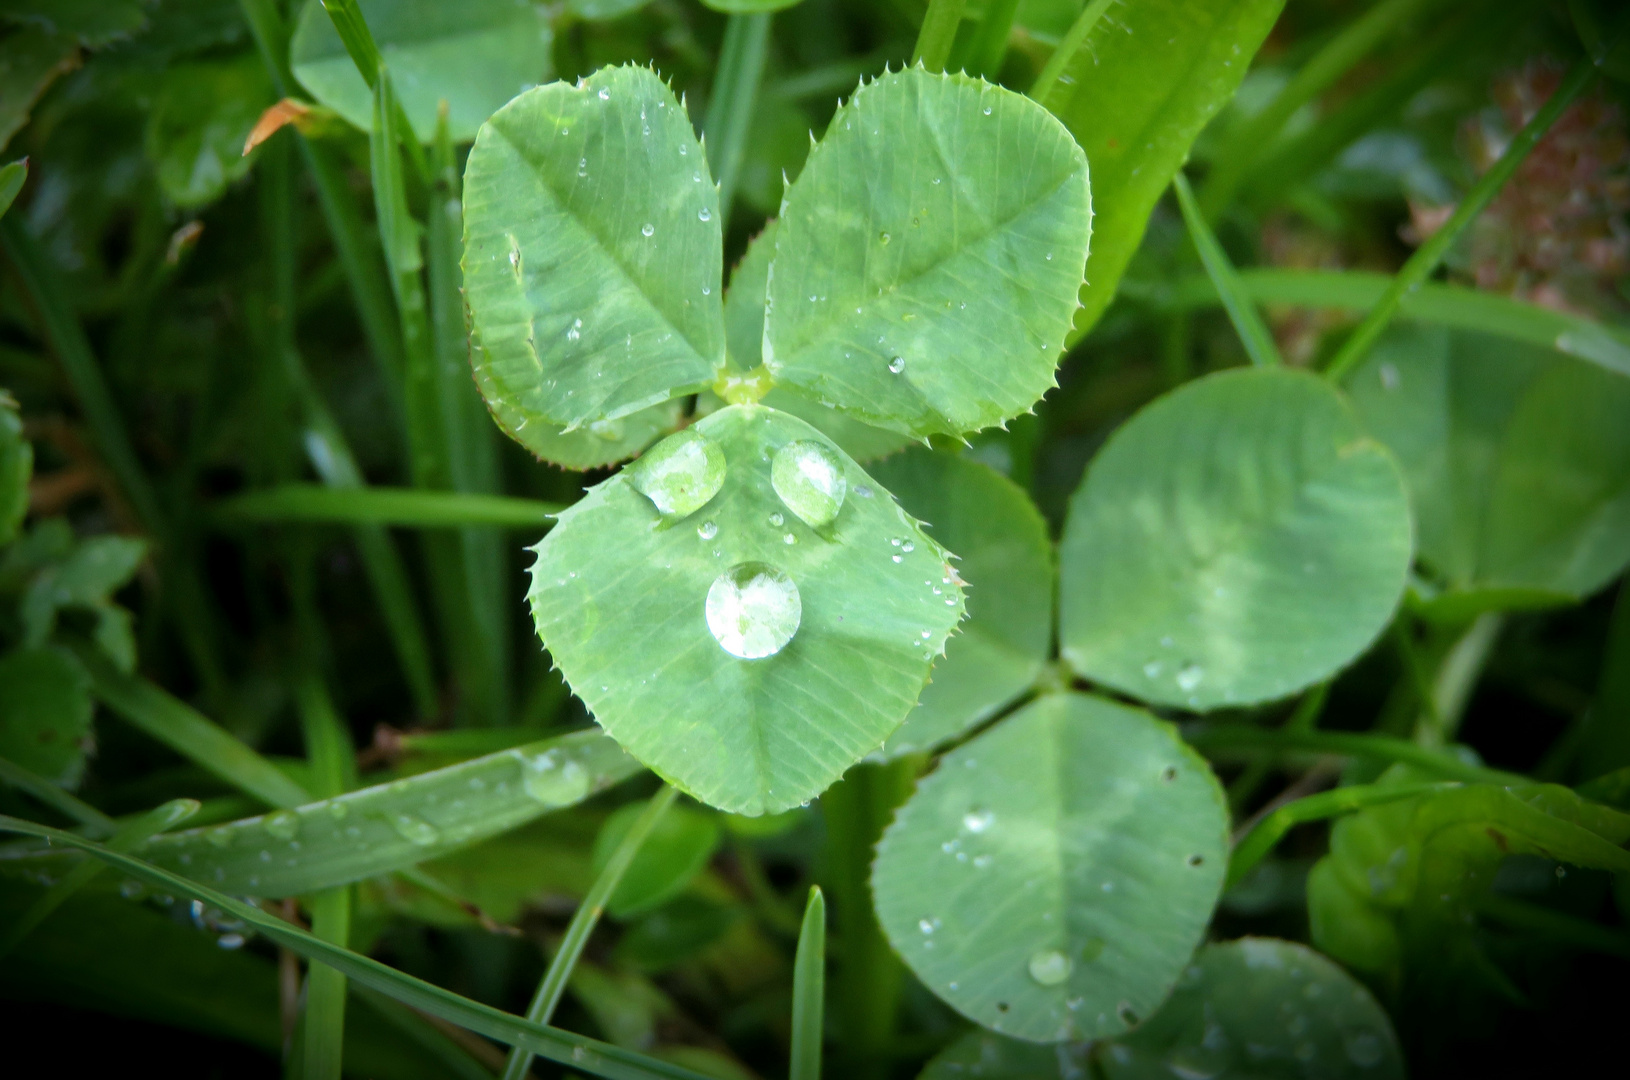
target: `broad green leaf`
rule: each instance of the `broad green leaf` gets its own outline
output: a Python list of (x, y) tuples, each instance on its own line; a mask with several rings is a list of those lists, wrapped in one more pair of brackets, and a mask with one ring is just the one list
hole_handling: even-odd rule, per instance
[(113, 536), (98, 536), (79, 541), (63, 560), (36, 573), (22, 597), (19, 609), (26, 646), (43, 646), (55, 629), (61, 610), (80, 609), (94, 616), (93, 637), (99, 647), (126, 673), (135, 667), (135, 643), (130, 612), (112, 602), (112, 594), (130, 581), (148, 551), (145, 540)]
[[(706, 865), (719, 845), (720, 832), (716, 815), (676, 805), (663, 814), (628, 867), (607, 904), (607, 910), (616, 918), (627, 918), (655, 908), (685, 888)], [(602, 870), (647, 803), (637, 802), (624, 805), (605, 822), (593, 845), (593, 864), (597, 873)]]
[(684, 961), (715, 942), (730, 929), (740, 914), (739, 910), (693, 896), (683, 895), (649, 913), (628, 928), (616, 946), (615, 956), (619, 964), (647, 974), (658, 974)]
[[(943, 549), (921, 532), (881, 486), (806, 423), (763, 406), (731, 406), (705, 418), (674, 439), (702, 438), (724, 462), (721, 485), (706, 505), (678, 523), (664, 523), (654, 503), (634, 485), (645, 482), (640, 463), (595, 487), (567, 511), (538, 547), (530, 599), (538, 632), (568, 681), (608, 733), (645, 764), (699, 800), (737, 814), (775, 813), (811, 799), (886, 738), (916, 702), (933, 661), (962, 615), (961, 590)], [(771, 488), (771, 459), (782, 446), (799, 440), (826, 444), (843, 471), (848, 493), (835, 520), (817, 531), (804, 524)]]
[(84, 770), (84, 745), (90, 734), (93, 706), (88, 679), (82, 668), (69, 656), (55, 648), (19, 649), (0, 657), (0, 756), (64, 787), (76, 787)]
[(1345, 1080), (1349, 1078), (1400, 1080), (1405, 1074), (1402, 1055), (1389, 1018), (1368, 991), (1338, 966), (1301, 944), (1267, 938), (1247, 938), (1203, 947), (1188, 966), (1173, 993), (1154, 1016), (1129, 1035), (1092, 1046), (1077, 1043), (1045, 1048), (985, 1032), (970, 1032), (932, 1060), (919, 1080), (947, 1080), (968, 1075), (993, 1080), (1066, 1080), (1099, 1074), (1110, 1080), (1168, 1080), (1172, 1077), (1209, 1077), (1221, 1080)]
[(920, 437), (976, 431), (1027, 411), (1054, 383), (1054, 370), (1073, 316), (1092, 227), (1087, 160), (1057, 120), (1025, 98), (975, 79), (910, 70), (889, 74), (861, 88), (835, 116), (786, 197), (776, 234), (763, 357), (775, 381), (868, 423)]
[(12, 205), (27, 179), (27, 160), (23, 159), (0, 166), (0, 217), (3, 217)]
[(1285, 0), (1141, 0), (1137, 4), (1114, 7), (1094, 25), (1042, 102), (1065, 123), (1092, 163), (1096, 210), (1101, 220), (1082, 292), (1085, 310), (1075, 323), (1075, 334), (1085, 334), (1108, 307), (1130, 258), (1141, 242), (1151, 211), (1188, 155), (1195, 138), (1234, 93), (1283, 6)]
[(630, 13), (644, 6), (650, 0), (567, 0), (567, 10), (582, 18), (592, 20), (605, 20), (617, 18)]
[(7, 0), (0, 18), (10, 22), (36, 26), (52, 34), (70, 35), (86, 48), (97, 49), (128, 38), (146, 28), (148, 19), (139, 0)]
[[(1630, 871), (1630, 854), (1621, 847), (1630, 837), (1630, 816), (1584, 800), (1567, 789), (1553, 785), (1505, 786), (1477, 784), (1436, 795), (1370, 808), (1338, 821), (1331, 831), (1330, 853), (1316, 864), (1308, 880), (1308, 907), (1313, 944), (1351, 968), (1404, 991), (1446, 982), (1492, 964), (1478, 936), (1473, 913), (1476, 900), (1487, 892), (1502, 861), (1510, 854), (1539, 855), (1565, 863), (1623, 873)], [(1382, 780), (1403, 783), (1413, 778), (1405, 766), (1395, 766)]]
[(541, 742), (333, 798), (219, 826), (188, 830), (156, 838), (140, 854), (154, 864), (236, 894), (275, 897), (313, 892), (411, 866), (521, 825), (551, 810), (574, 804), (638, 771), (636, 766), (612, 741), (593, 731)]
[(900, 811), (880, 842), (871, 880), (878, 919), (891, 943), (926, 986), (959, 1011), (993, 1030), (1035, 1042), (1113, 1037), (1154, 1012), (1189, 961), (1221, 892), (1227, 849), (1227, 813), (1223, 795), (1208, 767), (1164, 722), (1101, 698), (1069, 693), (1042, 698), (946, 756)]
[(32, 474), (33, 456), (32, 444), (24, 437), (16, 402), (5, 390), (0, 389), (0, 547), (7, 545), (17, 536), (28, 508), (28, 484)]
[(0, 38), (0, 149), (4, 148), (11, 138), (28, 120), (33, 105), (57, 77), (73, 69), (77, 65), (78, 47), (73, 37), (55, 35), (34, 27), (26, 27)]
[[(359, 0), (359, 5), (419, 142), (429, 144), (434, 136), (441, 101), (447, 102), (449, 132), (456, 143), (472, 140), (480, 124), (512, 97), (543, 82), (550, 75), (552, 33), (545, 9), (524, 0), (463, 0), (453, 5), (430, 0)], [(320, 102), (363, 130), (372, 129), (372, 93), (344, 46), (320, 0), (306, 0), (289, 45), (294, 76)]]
[(782, 10), (796, 5), (802, 0), (702, 0), (704, 6), (723, 13), (747, 15), (766, 13)]
[[(275, 963), (236, 947), (243, 939), (241, 924), (208, 913), (209, 933), (106, 891), (85, 890), (37, 928), (0, 965), (0, 995), (10, 999), (56, 1002), (71, 1008), (133, 1018), (247, 1043), (276, 1056), (282, 1045)], [(345, 1050), (347, 1066), (357, 1074), (388, 1080), (446, 1080), (448, 1068), (405, 1039), (369, 1008), (349, 1012)], [(0, 880), (0, 923), (9, 924), (40, 891), (15, 880)]]
[[(728, 364), (735, 372), (747, 372), (761, 365), (766, 292), (770, 263), (774, 253), (775, 221), (771, 221), (749, 245), (746, 253), (731, 276), (724, 309)], [(791, 414), (817, 428), (857, 461), (867, 461), (894, 453), (910, 443), (910, 437), (862, 423), (789, 389), (773, 387), (762, 403)]]
[(990, 468), (961, 456), (915, 449), (874, 466), (872, 472), (894, 493), (908, 513), (928, 523), (935, 539), (959, 554), (958, 573), (968, 583), (967, 619), (935, 668), (917, 707), (884, 745), (888, 755), (931, 749), (993, 715), (1034, 683), (1050, 653), (1054, 583), (1052, 550), (1044, 520), (1023, 491)]
[(1202, 710), (1278, 699), (1328, 677), (1358, 656), (1388, 623), (1402, 593), (1412, 553), (1408, 495), (1397, 465), (1383, 447), (1363, 436), (1353, 412), (1338, 392), (1306, 372), (1260, 368), (1223, 372), (1192, 382), (1147, 406), (1113, 435), (1091, 464), (1072, 502), (1060, 548), (1062, 653), (1078, 673), (1150, 702)]
[[(534, 528), (547, 525), (562, 507), (558, 504), (525, 498), (468, 492), (374, 486), (351, 488), (294, 482), (247, 492), (219, 503), (214, 512), (219, 519), (239, 523), (315, 523), (443, 528), (496, 525), (511, 528)], [(459, 734), (479, 738), (493, 733), (464, 731)]]
[(520, 95), (483, 124), (466, 166), (464, 280), (475, 332), (484, 345), (475, 362), (477, 384), (505, 427), (521, 437), (534, 422), (572, 429), (597, 421), (613, 420), (710, 384), (724, 365), (719, 208), (702, 149), (679, 102), (652, 70), (635, 67), (604, 68), (575, 86), (558, 81)]
[(1365, 427), (1397, 455), (1408, 479), (1418, 523), (1420, 558), (1441, 577), (1449, 592), (1435, 602), (1442, 606), (1521, 606), (1562, 602), (1590, 595), (1620, 573), (1630, 559), (1630, 392), (1630, 378), (1544, 349), (1487, 335), (1403, 325), (1389, 331), (1347, 383)]
[(252, 159), (243, 154), (246, 139), (264, 110), (277, 100), (259, 59), (250, 55), (227, 61), (193, 61), (166, 69), (147, 119), (145, 149), (166, 197), (183, 208), (199, 207), (219, 197), (231, 183), (246, 175)]

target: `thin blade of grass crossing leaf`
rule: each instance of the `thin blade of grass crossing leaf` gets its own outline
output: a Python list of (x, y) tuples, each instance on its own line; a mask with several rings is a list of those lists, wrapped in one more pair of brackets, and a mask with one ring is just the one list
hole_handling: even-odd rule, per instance
[[(63, 876), (14, 923), (0, 933), (0, 958), (4, 957), (30, 932), (95, 877), (103, 868), (103, 864), (87, 859)], [(127, 853), (138, 848), (150, 837), (175, 826), (195, 814), (201, 805), (195, 800), (177, 798), (118, 828), (106, 843), (109, 850)]]
[(764, 68), (771, 18), (769, 14), (731, 15), (727, 27), (704, 126), (710, 163), (717, 178), (722, 229), (728, 228), (736, 184)]
[(1237, 272), (1203, 215), (1185, 175), (1180, 171), (1174, 175), (1173, 184), (1189, 235), (1233, 325), (1252, 363), (1262, 367), (1282, 363), (1272, 336), (1252, 301), (1241, 286)]
[[(678, 789), (665, 784), (661, 791), (651, 799), (625, 835), (575, 912), (557, 952), (545, 973), (527, 1011), (528, 1020), (547, 1025), (567, 986), (573, 970), (616, 887), (655, 825), (677, 798)], [(517, 1046), (509, 1055), (501, 1080), (523, 1080), (529, 1074), (533, 1053)]]
[(1447, 790), (1460, 786), (1459, 782), (1399, 785), (1357, 785), (1340, 788), (1299, 799), (1278, 808), (1258, 822), (1235, 846), (1230, 858), (1226, 888), (1237, 884), (1269, 853), (1292, 827), (1372, 806)]
[(418, 489), (378, 487), (359, 488), (327, 487), (309, 484), (288, 484), (239, 495), (220, 503), (215, 512), (222, 521), (253, 523), (312, 523), (431, 528), (463, 528), (471, 526), (495, 526), (532, 529), (549, 526), (563, 507), (557, 504), (516, 497)]
[(819, 886), (811, 887), (799, 936), (794, 965), (791, 1048), (789, 1071), (790, 1080), (820, 1080), (824, 1021), (826, 916), (824, 896)]
[(104, 836), (113, 833), (118, 828), (114, 820), (60, 787), (5, 758), (0, 757), (0, 782), (24, 792), (67, 817), (83, 825), (93, 836)]
[(930, 0), (911, 58), (912, 65), (920, 64), (931, 72), (938, 73), (946, 68), (966, 6), (966, 0)]
[(27, 178), (27, 158), (0, 166), (0, 216), (4, 216), (21, 190)]
[(1504, 785), (1524, 782), (1519, 775), (1467, 763), (1452, 754), (1418, 745), (1408, 740), (1388, 736), (1345, 732), (1269, 730), (1247, 725), (1196, 724), (1185, 730), (1185, 738), (1191, 745), (1208, 753), (1238, 748), (1353, 756), (1385, 762), (1405, 763), (1428, 774), (1465, 782), (1482, 782)]
[[(343, 794), (354, 781), (355, 759), (350, 737), (324, 683), (309, 664), (296, 683), (297, 704), (315, 793), (330, 798)], [(302, 1057), (301, 1080), (339, 1080), (342, 1070), (347, 989), (345, 976), (324, 964), (312, 964), (309, 969), (298, 1043)], [(309, 899), (312, 933), (320, 939), (345, 948), (349, 943), (353, 897), (351, 887), (347, 885), (321, 892)], [(305, 629), (301, 636), (309, 641), (315, 634)], [(306, 621), (316, 621), (307, 604)]]
[(83, 851), (164, 892), (201, 901), (243, 921), (275, 943), (312, 960), (325, 963), (358, 982), (410, 1006), (505, 1043), (523, 1046), (537, 1055), (610, 1080), (708, 1080), (700, 1074), (614, 1046), (533, 1023), (463, 997), (318, 938), (254, 906), (170, 872), (65, 832), (0, 814), (0, 829)]

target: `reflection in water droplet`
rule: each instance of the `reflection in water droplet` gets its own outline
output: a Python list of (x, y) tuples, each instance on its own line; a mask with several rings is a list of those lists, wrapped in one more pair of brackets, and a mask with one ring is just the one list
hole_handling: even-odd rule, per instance
[(891, 238), (890, 234), (885, 231), (879, 233), (879, 240), (880, 244), (886, 245), (890, 242)]
[(906, 541), (901, 544), (901, 552), (908, 554), (915, 550), (914, 544), (910, 541)]
[(609, 89), (603, 88), (598, 91), (598, 97), (602, 100), (609, 100), (610, 96)]
[(905, 359), (901, 356), (896, 355), (892, 358), (888, 366), (889, 372), (897, 374), (902, 372), (905, 366)]
[(557, 750), (551, 750), (528, 757), (522, 756), (523, 786), (528, 796), (545, 805), (556, 807), (572, 805), (582, 800), (589, 794), (592, 778), (581, 764)]
[(268, 833), (275, 837), (285, 840), (292, 840), (297, 834), (299, 830), (299, 818), (292, 812), (283, 810), (267, 815), (263, 822), (263, 826)]
[(918, 925), (922, 934), (929, 935), (935, 932), (941, 926), (941, 922), (938, 918), (930, 917), (920, 919)]
[(835, 453), (822, 443), (810, 439), (787, 443), (777, 451), (772, 461), (771, 480), (776, 493), (792, 512), (811, 527), (820, 527), (832, 521), (841, 510), (847, 490), (847, 479), (841, 462)]
[(783, 540), (786, 545), (790, 546), (796, 544), (796, 536), (790, 532), (784, 535)]
[(963, 816), (963, 826), (968, 832), (977, 834), (985, 832), (994, 822), (994, 812), (981, 808), (973, 808)]
[(1028, 961), (1028, 970), (1031, 977), (1038, 983), (1045, 986), (1054, 986), (1063, 983), (1068, 977), (1072, 966), (1070, 960), (1062, 953), (1056, 950), (1042, 950), (1033, 954)]
[(784, 516), (779, 512), (772, 512), (768, 519), (770, 524), (774, 527), (779, 527), (783, 525), (785, 520)]
[(648, 451), (625, 471), (634, 487), (651, 500), (663, 517), (683, 517), (699, 509), (717, 494), (724, 482), (726, 468), (723, 454), (711, 440), (692, 428), (669, 437)]
[(390, 822), (396, 832), (411, 843), (418, 846), (426, 846), (436, 843), (440, 838), (439, 831), (431, 824), (417, 817), (403, 813), (391, 815)]
[(798, 629), (802, 614), (801, 599), (796, 585), (782, 570), (761, 562), (748, 562), (737, 565), (719, 576), (709, 589), (705, 605), (706, 621), (712, 634), (726, 652), (744, 659), (756, 659), (776, 654), (792, 639)]
[(1175, 679), (1177, 686), (1182, 690), (1186, 692), (1196, 689), (1200, 684), (1203, 678), (1203, 671), (1201, 667), (1193, 662), (1188, 662), (1176, 674)]
[(707, 222), (711, 220), (711, 211), (707, 206), (700, 209), (698, 216), (702, 222)]
[(641, 231), (642, 235), (648, 238), (654, 236), (654, 225), (650, 223), (647, 223), (642, 226)]
[(712, 521), (706, 521), (699, 525), (697, 529), (697, 533), (700, 538), (704, 540), (712, 540), (718, 535), (718, 526)]

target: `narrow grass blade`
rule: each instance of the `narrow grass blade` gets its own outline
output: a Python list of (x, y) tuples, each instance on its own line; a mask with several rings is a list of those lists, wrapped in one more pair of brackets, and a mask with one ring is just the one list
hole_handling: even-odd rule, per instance
[(1508, 144), (1503, 154), (1462, 198), (1450, 218), (1406, 261), (1385, 293), (1356, 328), (1326, 368), (1326, 377), (1339, 382), (1364, 356), (1394, 316), (1403, 297), (1426, 281), (1464, 229), (1494, 197), (1560, 115), (1581, 95), (1597, 75), (1596, 68), (1588, 58), (1577, 59), (1546, 103)]
[(1401, 762), (1448, 779), (1504, 785), (1529, 782), (1519, 775), (1466, 763), (1449, 754), (1422, 746), (1408, 740), (1378, 735), (1335, 732), (1272, 730), (1241, 724), (1214, 725), (1202, 723), (1185, 730), (1185, 739), (1204, 753), (1232, 749), (1253, 749), (1353, 756), (1388, 762)]
[(820, 1080), (824, 1023), (826, 917), (824, 896), (817, 885), (811, 888), (799, 937), (794, 966), (791, 1044), (789, 1080)]
[(430, 490), (377, 487), (355, 489), (331, 488), (308, 484), (293, 484), (244, 494), (220, 503), (215, 513), (222, 521), (250, 523), (314, 523), (435, 528), (460, 528), (477, 525), (516, 528), (546, 528), (563, 508), (558, 504), (513, 497)]
[[(527, 1018), (534, 1023), (547, 1024), (568, 984), (572, 971), (619, 882), (653, 828), (677, 797), (679, 791), (670, 785), (666, 785), (650, 800), (629, 829), (582, 901), (569, 924), (559, 948), (549, 966), (528, 1008)], [(524, 1080), (530, 1069), (533, 1053), (517, 1045), (507, 1059), (501, 1080)]]
[(67, 817), (86, 827), (93, 835), (104, 836), (113, 833), (117, 827), (114, 820), (51, 782), (0, 756), (0, 782), (24, 792)]
[(26, 158), (0, 166), (0, 216), (4, 216), (21, 190), (27, 178), (28, 169)]
[(225, 781), (275, 807), (292, 807), (308, 802), (311, 796), (261, 755), (180, 700), (142, 678), (119, 671), (101, 653), (89, 647), (77, 646), (74, 652), (91, 677), (93, 694), (104, 704), (139, 729)]
[(377, 990), (409, 1006), (511, 1045), (521, 1046), (542, 1057), (609, 1080), (708, 1080), (700, 1074), (624, 1049), (534, 1023), (471, 1000), (320, 939), (231, 896), (69, 833), (0, 815), (0, 830), (30, 836), (87, 852), (132, 877), (168, 894), (199, 900), (245, 922), (273, 942), (309, 959), (329, 965), (357, 982)]
[(425, 1015), (414, 1011), (393, 998), (370, 987), (351, 984), (351, 995), (365, 1004), (372, 1011), (441, 1067), (445, 1076), (459, 1080), (492, 1080), (493, 1072), (471, 1055), (468, 1050), (428, 1021)]
[(1036, 101), (1043, 102), (1102, 16), (1116, 0), (1090, 0), (1077, 17), (1037, 77), (1027, 95)]
[(1204, 217), (1185, 175), (1180, 171), (1174, 176), (1173, 184), (1186, 226), (1207, 273), (1252, 363), (1262, 367), (1282, 363), (1271, 334), (1241, 284), (1237, 273)]
[(930, 72), (937, 73), (945, 70), (966, 6), (966, 0), (930, 0), (911, 59), (912, 66), (920, 63)]
[(1365, 808), (1436, 793), (1461, 786), (1459, 782), (1398, 785), (1358, 785), (1340, 788), (1295, 800), (1266, 815), (1235, 847), (1230, 859), (1226, 886), (1234, 886), (1269, 853), (1292, 827)]
[[(1556, 350), (1630, 376), (1630, 332), (1585, 318), (1500, 295), (1451, 284), (1426, 282), (1400, 300), (1396, 314), (1402, 318), (1502, 336)], [(1240, 270), (1238, 278), (1246, 294), (1257, 302), (1364, 311), (1374, 306), (1387, 291), (1391, 280), (1387, 275), (1358, 271), (1256, 269)], [(1197, 275), (1177, 281), (1168, 292), (1149, 295), (1162, 310), (1183, 311), (1220, 301), (1215, 287), (1208, 279)]]
[(982, 76), (994, 82), (1006, 55), (1019, 0), (990, 0), (976, 30), (970, 37), (965, 52), (967, 62), (961, 66), (970, 74)]
[(376, 87), (383, 60), (356, 0), (321, 0), (341, 40), (367, 85), (372, 89)]
[(732, 15), (728, 22), (705, 122), (706, 148), (719, 188), (719, 204), (722, 228), (728, 228), (734, 193), (765, 63), (767, 44), (772, 15)]
[[(313, 962), (309, 968), (303, 1014), (302, 1065), (301, 1080), (340, 1080), (342, 1069), (347, 991), (347, 976), (327, 964)], [(341, 948), (348, 947), (352, 912), (352, 886), (343, 886), (317, 894), (310, 901), (312, 936)]]
[[(0, 959), (8, 954), (23, 938), (99, 873), (103, 868), (102, 864), (90, 859), (81, 862), (60, 879), (14, 923), (0, 932)], [(178, 799), (167, 803), (118, 828), (107, 842), (108, 850), (128, 853), (138, 848), (153, 835), (168, 830), (196, 813), (200, 805), (196, 800)]]
[(596, 731), (584, 731), (535, 743), (267, 815), (156, 838), (143, 852), (147, 860), (239, 894), (274, 898), (306, 894), (406, 868), (520, 826), (552, 810), (568, 807), (636, 773), (640, 767), (612, 739)]

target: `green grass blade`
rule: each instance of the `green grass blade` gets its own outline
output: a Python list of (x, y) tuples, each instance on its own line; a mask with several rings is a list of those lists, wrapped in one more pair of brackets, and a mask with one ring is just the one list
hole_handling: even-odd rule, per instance
[[(670, 785), (666, 785), (647, 804), (621, 841), (574, 914), (556, 954), (545, 973), (527, 1011), (528, 1019), (539, 1024), (547, 1024), (564, 992), (576, 964), (616, 887), (653, 828), (676, 799), (679, 791)], [(515, 1047), (507, 1059), (501, 1080), (523, 1080), (529, 1073), (533, 1054), (524, 1048)]]
[(92, 690), (97, 699), (139, 729), (230, 784), (276, 807), (293, 807), (308, 802), (311, 796), (262, 756), (180, 700), (144, 679), (118, 671), (101, 653), (89, 647), (75, 647), (75, 653), (92, 679)]
[(515, 497), (441, 491), (378, 487), (352, 489), (304, 484), (291, 484), (244, 494), (222, 502), (215, 511), (220, 520), (245, 523), (313, 523), (433, 528), (460, 528), (472, 526), (493, 526), (535, 529), (548, 527), (563, 507), (557, 504)]
[(1463, 197), (1450, 217), (1405, 263), (1388, 288), (1330, 362), (1325, 373), (1332, 382), (1339, 382), (1365, 355), (1398, 310), (1401, 299), (1428, 279), (1461, 233), (1494, 197), (1555, 121), (1595, 78), (1597, 70), (1588, 58), (1582, 58), (1574, 62), (1558, 88), (1507, 146), (1501, 156)]
[(98, 836), (111, 834), (117, 827), (114, 820), (55, 784), (0, 756), (0, 783), (4, 783), (26, 793), (65, 816), (79, 823)]
[(370, 987), (352, 984), (351, 993), (407, 1040), (416, 1045), (417, 1049), (434, 1060), (443, 1069), (443, 1075), (461, 1080), (492, 1080), (492, 1073), (462, 1047), (431, 1025), (420, 1015), (394, 999)]
[(0, 216), (4, 216), (21, 190), (27, 178), (27, 158), (0, 166)]
[[(347, 990), (347, 976), (328, 965), (314, 961), (309, 968), (303, 1016), (302, 1065), (301, 1080), (339, 1080), (342, 1068)], [(348, 947), (352, 910), (352, 887), (344, 886), (317, 894), (310, 901), (312, 935), (339, 948)]]
[(930, 0), (911, 59), (912, 65), (922, 64), (928, 71), (935, 73), (945, 71), (966, 6), (966, 0)]
[(1173, 184), (1187, 229), (1208, 275), (1252, 363), (1262, 367), (1283, 363), (1272, 336), (1252, 301), (1245, 292), (1236, 271), (1203, 215), (1185, 175), (1180, 171), (1173, 177)]
[(819, 886), (811, 887), (799, 937), (794, 966), (791, 1046), (789, 1080), (820, 1080), (824, 1019), (826, 917), (824, 896)]
[[(5, 957), (23, 938), (99, 873), (104, 868), (97, 862), (86, 859), (60, 879), (15, 922), (0, 933), (0, 958)], [(109, 850), (127, 853), (139, 848), (150, 837), (173, 827), (195, 814), (201, 805), (196, 800), (178, 799), (167, 803), (118, 828), (107, 842)]]
[(1422, 7), (1437, 0), (1382, 0), (1340, 31), (1304, 65), (1266, 107), (1237, 128), (1218, 153), (1199, 203), (1207, 218), (1213, 221), (1232, 199), (1246, 177), (1263, 159), (1264, 150), (1272, 144), (1292, 115), (1371, 53), (1379, 43)]
[(1292, 827), (1364, 808), (1438, 792), (1461, 786), (1459, 782), (1395, 785), (1359, 785), (1343, 787), (1298, 799), (1282, 806), (1267, 815), (1235, 846), (1230, 858), (1226, 884), (1229, 888), (1242, 880), (1277, 844)]
[[(1425, 282), (1401, 299), (1396, 313), (1402, 318), (1500, 336), (1556, 350), (1630, 376), (1630, 332), (1577, 315), (1546, 308), (1509, 297), (1452, 284)], [(1362, 271), (1295, 270), (1259, 268), (1239, 271), (1239, 280), (1247, 296), (1258, 302), (1367, 311), (1389, 290), (1390, 276)], [(1198, 275), (1178, 280), (1169, 291), (1148, 294), (1162, 310), (1184, 311), (1220, 301), (1215, 287), (1208, 279)]]
[(958, 65), (969, 73), (995, 81), (1006, 55), (1019, 0), (992, 0), (987, 5), (983, 16), (974, 32), (968, 37), (966, 48), (957, 51), (959, 56), (965, 57), (965, 63)]
[(708, 1080), (700, 1074), (614, 1046), (533, 1023), (463, 997), (318, 938), (233, 897), (127, 855), (115, 852), (70, 833), (0, 815), (0, 831), (12, 832), (87, 852), (134, 878), (164, 892), (201, 901), (247, 923), (271, 941), (311, 960), (325, 963), (359, 983), (379, 991), (407, 1005), (502, 1042), (525, 1047), (537, 1055), (610, 1080)]
[(272, 897), (306, 894), (406, 868), (518, 827), (552, 810), (568, 807), (634, 774), (640, 768), (613, 740), (597, 731), (584, 731), (535, 743), (275, 813), (156, 838), (143, 852), (147, 860), (239, 894)]
[(1185, 738), (1198, 749), (1207, 752), (1234, 749), (1255, 749), (1353, 756), (1388, 762), (1401, 762), (1447, 779), (1505, 785), (1526, 781), (1518, 775), (1466, 763), (1449, 754), (1424, 747), (1408, 740), (1386, 736), (1337, 732), (1270, 730), (1243, 724), (1197, 725), (1185, 731)]
[(328, 14), (342, 42), (364, 80), (371, 89), (376, 87), (383, 61), (356, 0), (321, 0), (323, 7)]
[(1039, 74), (1029, 90), (1029, 97), (1038, 102), (1043, 102), (1069, 64), (1074, 58), (1101, 17), (1116, 0), (1090, 0), (1077, 17)]
[(287, 31), (274, 0), (239, 0), (239, 7), (250, 30), (276, 93), (281, 97), (287, 96), (296, 83), (289, 66)]
[(771, 14), (731, 15), (727, 25), (704, 126), (708, 156), (718, 184), (721, 228), (727, 230), (737, 181), (764, 68), (771, 18)]

